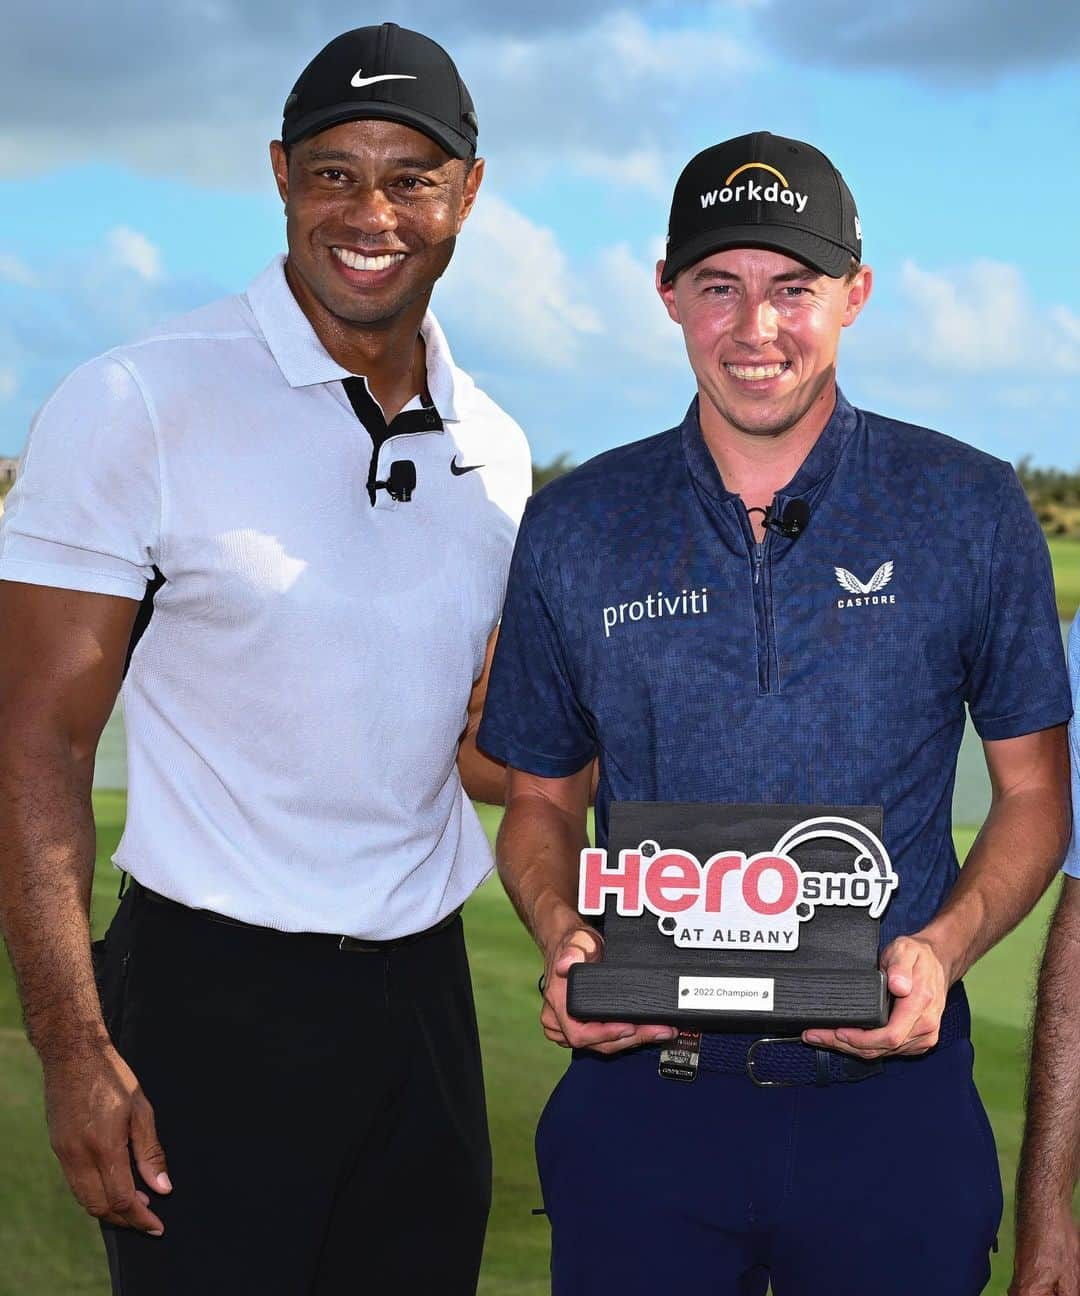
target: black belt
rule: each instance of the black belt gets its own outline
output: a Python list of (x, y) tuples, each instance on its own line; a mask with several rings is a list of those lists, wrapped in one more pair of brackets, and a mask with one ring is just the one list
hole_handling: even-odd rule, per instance
[(386, 940), (371, 940), (329, 933), (301, 932), (288, 932), (242, 921), (210, 910), (190, 907), (153, 891), (132, 878), (131, 887), (137, 899), (181, 912), (186, 915), (228, 926), (264, 933), (334, 945), (342, 951), (364, 953), (381, 953), (408, 946), (435, 934), (450, 926), (460, 916), (460, 906), (435, 924), (421, 932)]
[[(759, 1087), (784, 1087), (794, 1085), (820, 1085), (859, 1081), (881, 1073), (885, 1065), (895, 1060), (917, 1061), (919, 1055), (909, 1059), (884, 1059), (868, 1062), (851, 1055), (807, 1045), (798, 1037), (752, 1037), (719, 1033), (702, 1033), (700, 1047), (700, 1069), (746, 1075)], [(949, 991), (940, 1025), (938, 1047), (943, 1047), (970, 1036), (970, 1011), (962, 983), (957, 983)]]

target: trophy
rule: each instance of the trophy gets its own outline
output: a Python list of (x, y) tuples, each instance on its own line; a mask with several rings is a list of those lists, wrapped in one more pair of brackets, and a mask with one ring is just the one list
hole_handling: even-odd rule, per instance
[(878, 967), (880, 917), (899, 883), (882, 840), (883, 811), (877, 807), (638, 802), (618, 802), (611, 805), (608, 849), (582, 851), (579, 882), (579, 911), (603, 919), (604, 951), (602, 962), (574, 964), (569, 973), (568, 1009), (576, 1019), (669, 1024), (697, 1031), (767, 1031), (771, 1036), (813, 1027), (877, 1027), (887, 1022), (889, 1006), (885, 977)]

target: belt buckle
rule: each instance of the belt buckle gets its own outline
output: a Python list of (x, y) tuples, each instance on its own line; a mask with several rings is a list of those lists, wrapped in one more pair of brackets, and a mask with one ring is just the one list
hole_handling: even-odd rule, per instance
[(800, 1035), (784, 1037), (763, 1037), (754, 1041), (747, 1050), (746, 1063), (746, 1071), (748, 1076), (757, 1087), (792, 1087), (799, 1084), (799, 1080), (770, 1080), (759, 1078), (754, 1069), (754, 1056), (757, 1049), (764, 1045), (771, 1044), (804, 1043)]
[(389, 941), (385, 942), (367, 941), (347, 935), (342, 935), (338, 942), (338, 948), (341, 952), (366, 954), (383, 952), (394, 947), (395, 942)]

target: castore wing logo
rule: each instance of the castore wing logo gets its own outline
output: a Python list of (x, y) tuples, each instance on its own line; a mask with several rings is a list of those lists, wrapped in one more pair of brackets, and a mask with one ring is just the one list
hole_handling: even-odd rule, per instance
[(887, 561), (879, 567), (869, 581), (865, 584), (857, 579), (850, 571), (840, 566), (834, 569), (836, 577), (840, 585), (851, 594), (860, 595), (867, 595), (876, 593), (889, 584), (892, 578), (894, 565), (892, 561)]

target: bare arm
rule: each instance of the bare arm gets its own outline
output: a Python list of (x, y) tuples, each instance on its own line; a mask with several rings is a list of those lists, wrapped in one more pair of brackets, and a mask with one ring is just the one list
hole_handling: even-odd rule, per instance
[(118, 691), (122, 661), (136, 605), (129, 600), (5, 582), (0, 584), (0, 717), (0, 793), (7, 812), (7, 828), (0, 843), (0, 915), (15, 969), (29, 1038), (45, 1062), (106, 1041), (90, 964), (88, 916), (95, 844), (90, 794), (96, 745)]
[(587, 845), (586, 814), (594, 786), (595, 768), (592, 762), (572, 776), (548, 779), (511, 768), (507, 808), (496, 845), (499, 874), (516, 910), (537, 943), (545, 959), (544, 994), (541, 1023), (548, 1039), (567, 1047), (592, 1047), (605, 1054), (672, 1037), (675, 1031), (665, 1026), (633, 1026), (627, 1023), (582, 1023), (569, 1016), (566, 1007), (567, 975), (574, 962), (598, 961), (602, 954), (602, 938), (576, 911), (579, 853)]
[(153, 1185), (165, 1168), (153, 1132), (153, 1118), (133, 1076), (113, 1047), (103, 1022), (91, 964), (89, 914), (95, 847), (91, 789), (96, 744), (114, 703), (137, 605), (134, 600), (0, 581), (0, 801), (5, 807), (5, 832), (0, 838), (0, 922), (15, 971), (28, 1034), (42, 1061), (52, 1142), (78, 1199), (92, 1214), (154, 1232), (162, 1226), (135, 1191), (128, 1162), (128, 1138), (133, 1139), (142, 1175)]
[(474, 685), (468, 702), (466, 727), (459, 742), (457, 761), (459, 773), (466, 793), (471, 799), (495, 805), (504, 805), (506, 798), (507, 771), (505, 766), (479, 750), (476, 744), (476, 734), (481, 721), (498, 631), (497, 627), (489, 637), (482, 673)]
[(1064, 725), (1020, 737), (983, 743), (992, 786), (992, 807), (948, 898), (934, 919), (919, 932), (896, 939), (883, 951), (881, 963), (896, 1001), (888, 1024), (879, 1030), (812, 1031), (804, 1039), (871, 1058), (893, 1053), (917, 1054), (935, 1046), (948, 988), (1028, 913), (1058, 871), (1069, 839), (1070, 823), (1066, 730)]
[(950, 984), (960, 978), (989, 949), (1016, 926), (1040, 898), (1058, 872), (1070, 837), (1069, 771), (1066, 729), (1064, 725), (1017, 738), (983, 743), (993, 791), (991, 810), (968, 856), (955, 887), (936, 917), (921, 934), (933, 945), (949, 972)]
[(1049, 933), (1040, 973), (1027, 1101), (1027, 1119), (1018, 1174), (1016, 1268), (1010, 1296), (1076, 1296), (1080, 1291), (1080, 1240), (1072, 1213), (1072, 1198), (1080, 1168), (1080, 879), (1066, 877)]

